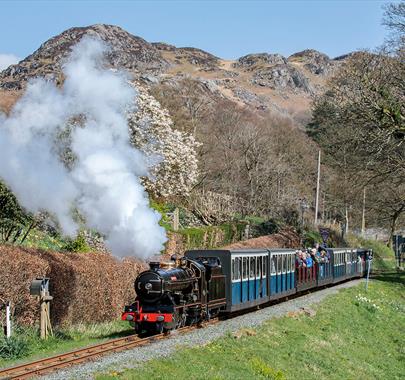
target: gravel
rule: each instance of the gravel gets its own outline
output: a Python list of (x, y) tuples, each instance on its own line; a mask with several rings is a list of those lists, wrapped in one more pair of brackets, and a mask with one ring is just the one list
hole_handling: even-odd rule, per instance
[(41, 377), (41, 379), (54, 380), (77, 379), (93, 379), (94, 374), (102, 372), (122, 370), (128, 368), (135, 368), (152, 359), (167, 357), (182, 347), (189, 347), (202, 346), (227, 334), (234, 333), (243, 328), (253, 328), (272, 318), (279, 317), (291, 312), (304, 311), (311, 315), (314, 312), (309, 307), (320, 302), (328, 296), (337, 293), (340, 289), (352, 287), (358, 285), (362, 280), (354, 280), (329, 288), (317, 291), (313, 293), (295, 298), (257, 311), (239, 316), (210, 325), (202, 329), (197, 329), (185, 334), (180, 334), (172, 333), (170, 338), (157, 341), (146, 346), (137, 347), (133, 349), (109, 355), (90, 362), (75, 366)]

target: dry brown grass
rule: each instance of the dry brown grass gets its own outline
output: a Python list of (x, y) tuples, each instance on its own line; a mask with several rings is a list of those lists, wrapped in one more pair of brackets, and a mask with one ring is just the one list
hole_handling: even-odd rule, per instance
[(15, 91), (10, 91), (0, 90), (0, 111), (7, 113), (9, 113), (12, 107), (16, 102), (21, 95), (21, 92)]
[(144, 268), (142, 263), (131, 259), (120, 261), (108, 254), (96, 252), (84, 253), (63, 253), (37, 250), (1, 245), (0, 250), (0, 301), (12, 301), (14, 320), (19, 323), (32, 325), (38, 318), (38, 302), (35, 297), (29, 296), (29, 287), (32, 280), (38, 276), (46, 276), (50, 278), (52, 300), (51, 311), (53, 323), (57, 325), (107, 321), (115, 319), (119, 317), (124, 305), (133, 301), (135, 296), (133, 282), (138, 272)]

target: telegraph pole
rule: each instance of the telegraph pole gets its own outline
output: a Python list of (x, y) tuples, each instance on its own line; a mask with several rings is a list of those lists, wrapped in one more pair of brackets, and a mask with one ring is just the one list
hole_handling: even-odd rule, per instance
[(321, 159), (321, 152), (319, 149), (318, 162), (317, 183), (316, 192), (315, 213), (315, 215), (314, 222), (316, 226), (318, 223), (318, 217), (319, 203), (319, 199), (320, 181), (320, 177)]

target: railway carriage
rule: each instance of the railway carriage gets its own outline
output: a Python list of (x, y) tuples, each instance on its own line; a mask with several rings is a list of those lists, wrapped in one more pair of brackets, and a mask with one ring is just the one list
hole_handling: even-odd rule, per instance
[(270, 271), (270, 299), (273, 300), (290, 295), (296, 292), (295, 275), (295, 250), (289, 249), (269, 249)]
[(220, 260), (223, 273), (226, 278), (225, 288), (226, 300), (226, 306), (223, 311), (232, 312), (256, 306), (269, 301), (268, 269), (269, 251), (265, 249), (260, 250), (191, 250), (185, 252), (185, 257), (198, 260), (204, 257), (216, 257)]

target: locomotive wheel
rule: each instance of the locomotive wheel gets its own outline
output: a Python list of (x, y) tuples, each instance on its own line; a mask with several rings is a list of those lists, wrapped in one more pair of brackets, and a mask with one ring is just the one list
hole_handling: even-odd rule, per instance
[(174, 328), (177, 329), (178, 329), (185, 326), (187, 318), (185, 313), (181, 314), (176, 314), (175, 319), (175, 321), (176, 323)]
[(161, 334), (167, 331), (166, 330), (164, 327), (163, 322), (158, 322), (160, 323), (156, 323), (156, 332), (159, 334)]

